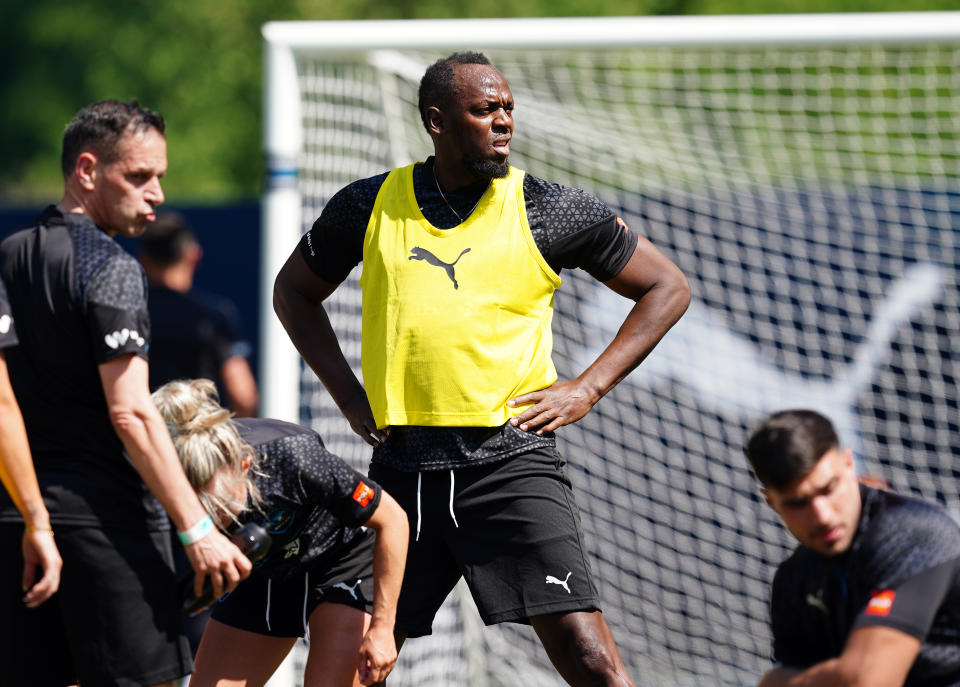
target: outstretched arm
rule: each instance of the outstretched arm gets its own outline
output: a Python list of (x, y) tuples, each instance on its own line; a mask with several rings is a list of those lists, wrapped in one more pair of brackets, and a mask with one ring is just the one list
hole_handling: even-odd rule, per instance
[(372, 621), (360, 647), (358, 674), (362, 684), (368, 685), (385, 680), (397, 660), (397, 650), (393, 632), (398, 598), (403, 577), (409, 534), (409, 528), (405, 512), (389, 494), (384, 491), (378, 506), (366, 524), (377, 532), (374, 553), (374, 596)]
[(683, 273), (649, 241), (641, 237), (630, 259), (617, 276), (604, 283), (609, 289), (636, 302), (613, 340), (594, 362), (575, 379), (555, 382), (552, 386), (511, 399), (510, 406), (534, 404), (510, 421), (513, 425), (542, 434), (579, 420), (607, 393), (642, 361), (683, 314), (690, 303), (690, 287)]
[(802, 670), (787, 667), (775, 668), (764, 675), (757, 687), (902, 687), (908, 673), (920, 650), (922, 644), (919, 639), (893, 628), (882, 626), (869, 626), (856, 629), (851, 633), (843, 652), (839, 657), (822, 662)]
[[(148, 366), (145, 360), (132, 354), (126, 354), (100, 365), (99, 370), (111, 421), (134, 466), (149, 489), (158, 498), (180, 533), (188, 531), (208, 516), (185, 476), (166, 426), (151, 399), (148, 388)], [(248, 576), (252, 567), (250, 562), (230, 540), (214, 528), (184, 548), (195, 574), (194, 593), (200, 596), (204, 580), (209, 574), (217, 599), (232, 590), (238, 582)]]
[(322, 280), (312, 272), (296, 247), (275, 280), (273, 301), (275, 311), (297, 350), (324, 385), (355, 432), (368, 444), (375, 445), (386, 438), (387, 431), (377, 429), (364, 389), (346, 360), (322, 303), (339, 286)]
[[(62, 561), (54, 540), (49, 515), (43, 502), (33, 464), (23, 420), (9, 378), (4, 354), (0, 349), (0, 479), (24, 519), (25, 527), (22, 542), (24, 562), (22, 585), (26, 593), (24, 599), (27, 606), (33, 608), (44, 602), (58, 590)], [(37, 565), (43, 570), (42, 578), (34, 583)]]

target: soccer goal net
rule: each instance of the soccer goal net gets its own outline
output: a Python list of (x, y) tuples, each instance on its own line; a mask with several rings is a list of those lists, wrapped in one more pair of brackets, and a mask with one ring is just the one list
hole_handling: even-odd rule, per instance
[[(424, 158), (432, 151), (415, 107), (419, 78), (431, 61), (457, 50), (483, 50), (509, 81), (516, 103), (511, 163), (534, 175), (595, 193), (680, 266), (692, 283), (693, 305), (647, 360), (579, 422), (558, 432), (579, 505), (604, 612), (625, 661), (638, 685), (749, 685), (770, 665), (769, 582), (793, 543), (761, 499), (741, 449), (747, 434), (764, 414), (789, 407), (816, 408), (834, 419), (844, 443), (855, 449), (860, 472), (885, 480), (896, 490), (926, 496), (960, 513), (958, 366), (960, 232), (960, 13), (789, 16), (270, 23), (266, 27), (265, 107), (269, 186), (264, 202), (265, 303), (278, 268), (333, 194), (346, 183)], [(407, 642), (389, 684), (509, 687), (561, 684), (529, 626), (480, 627), (468, 594), (457, 592), (442, 610), (432, 637)], [(332, 450), (365, 471), (369, 448), (354, 436), (310, 370), (303, 367), (271, 311), (263, 322), (264, 411), (314, 426)], [(582, 272), (566, 271), (556, 301), (554, 357), (561, 377), (574, 377), (597, 356), (620, 326), (630, 304)], [(360, 304), (357, 270), (327, 305), (347, 357), (359, 370)]]

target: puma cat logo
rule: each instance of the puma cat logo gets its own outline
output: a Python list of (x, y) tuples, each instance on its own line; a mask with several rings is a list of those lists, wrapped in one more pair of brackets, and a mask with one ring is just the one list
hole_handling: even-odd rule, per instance
[(407, 260), (423, 260), (432, 265), (443, 268), (447, 275), (451, 280), (455, 289), (458, 289), (458, 283), (455, 277), (454, 267), (459, 260), (463, 255), (472, 249), (466, 247), (452, 263), (447, 263), (441, 260), (429, 251), (420, 247), (415, 247), (411, 249), (411, 254)]
[(546, 575), (546, 584), (556, 584), (562, 586), (567, 592), (569, 595), (571, 592), (567, 583), (571, 576), (573, 572), (568, 572), (565, 578), (561, 580), (551, 575)]
[(339, 588), (347, 591), (351, 595), (353, 599), (357, 600), (358, 599), (356, 591), (357, 587), (361, 584), (362, 579), (358, 579), (354, 585), (349, 586), (344, 582), (340, 582), (334, 585), (333, 584), (333, 588)]

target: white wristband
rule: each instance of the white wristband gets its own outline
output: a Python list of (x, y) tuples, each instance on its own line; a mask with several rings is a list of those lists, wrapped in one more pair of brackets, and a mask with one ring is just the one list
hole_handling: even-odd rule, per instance
[(185, 531), (177, 531), (178, 540), (184, 545), (190, 545), (195, 543), (202, 539), (214, 529), (212, 519), (207, 515), (194, 525)]

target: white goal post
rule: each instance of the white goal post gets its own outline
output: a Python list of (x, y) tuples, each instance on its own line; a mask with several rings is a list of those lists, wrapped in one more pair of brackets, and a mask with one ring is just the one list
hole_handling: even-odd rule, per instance
[[(960, 324), (960, 124), (960, 12), (807, 15), (283, 22), (264, 24), (264, 138), (268, 183), (263, 199), (260, 379), (263, 414), (313, 426), (331, 449), (364, 471), (370, 458), (295, 351), (272, 310), (272, 280), (331, 195), (349, 182), (424, 158), (432, 151), (415, 107), (418, 80), (431, 61), (457, 50), (482, 50), (505, 75), (517, 103), (511, 162), (540, 178), (585, 189), (599, 197), (682, 267), (693, 285), (692, 307), (647, 360), (579, 422), (561, 430), (559, 440), (578, 499), (605, 614), (637, 685), (745, 685), (770, 665), (767, 602), (771, 572), (791, 547), (791, 539), (760, 500), (740, 448), (747, 432), (764, 414), (790, 406), (813, 407), (831, 416), (862, 469), (898, 490), (926, 496), (960, 514), (960, 366), (954, 353)], [(560, 685), (528, 627), (479, 628), (467, 595), (458, 594), (438, 619), (435, 636), (406, 645), (390, 685)], [(562, 378), (581, 371), (613, 336), (625, 313), (623, 300), (578, 271), (565, 271), (556, 299), (555, 361)], [(359, 370), (359, 268), (327, 303), (350, 364)]]

